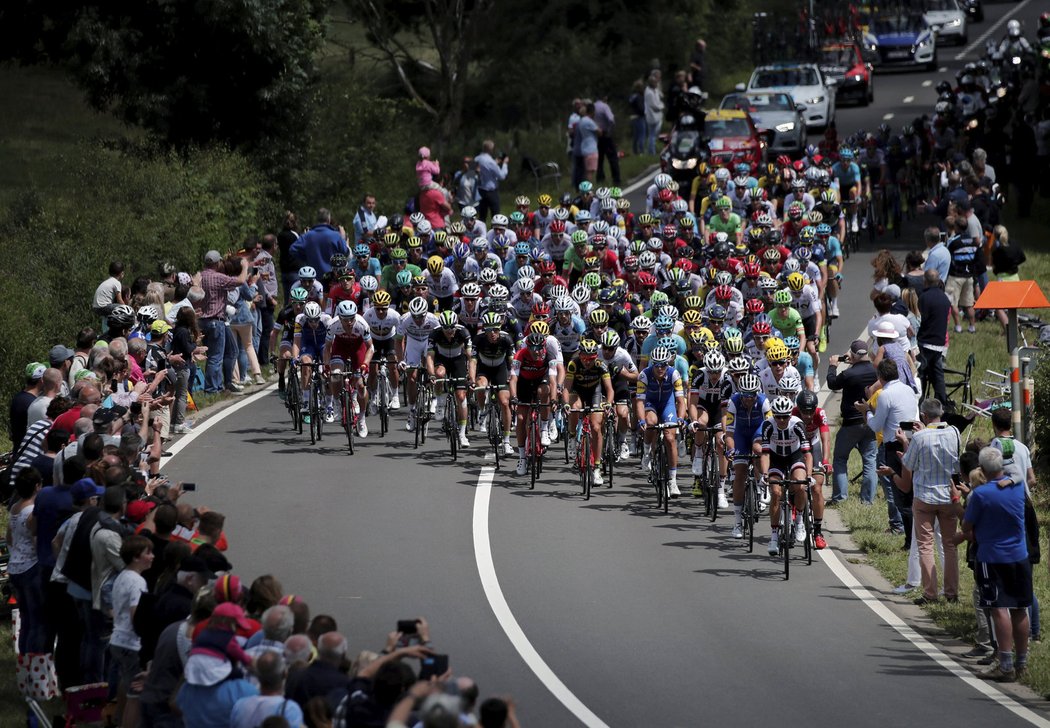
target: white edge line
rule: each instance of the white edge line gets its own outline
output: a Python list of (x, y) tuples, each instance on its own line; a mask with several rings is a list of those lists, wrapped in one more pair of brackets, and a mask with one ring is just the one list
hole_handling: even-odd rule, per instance
[(651, 183), (652, 179), (652, 174), (650, 174), (654, 169), (658, 170), (660, 165), (653, 165), (641, 173), (638, 179), (622, 190), (623, 197), (625, 197), (646, 185)]
[(239, 401), (224, 408), (213, 416), (206, 416), (199, 425), (195, 424), (191, 432), (183, 436), (166, 450), (171, 453), (171, 457), (165, 459), (164, 465), (170, 464), (176, 455), (187, 447), (199, 436), (224, 419), (265, 395), (272, 389), (273, 384), (269, 384), (262, 389), (250, 395), (244, 397)]
[[(923, 637), (894, 613), (876, 596), (869, 591), (842, 563), (831, 547), (818, 553), (829, 569), (853, 594), (857, 599), (869, 607), (874, 613), (936, 663), (987, 697), (1034, 725), (1050, 728), (1050, 721), (1023, 706), (1006, 694), (977, 678)], [(832, 392), (828, 387), (825, 378), (820, 396), (820, 406), (824, 407)], [(869, 333), (865, 325), (855, 339), (869, 339)]]
[(1031, 0), (1024, 0), (1009, 12), (1004, 14), (998, 21), (987, 29), (972, 43), (954, 57), (954, 60), (961, 60), (965, 57), (980, 45), (1005, 22), (1015, 17)]
[(1045, 728), (1050, 727), (1050, 721), (1020, 704), (1010, 696), (996, 689), (962, 667), (916, 631), (888, 608), (883, 602), (860, 583), (857, 579), (842, 563), (832, 549), (826, 549), (819, 552), (822, 559), (835, 576), (850, 590), (857, 599), (866, 605), (879, 617), (921, 652), (931, 659), (938, 665), (980, 693), (1033, 725)]
[(608, 728), (607, 724), (588, 708), (557, 676), (535, 649), (512, 613), (499, 584), (492, 556), (489, 535), (488, 515), (494, 469), (487, 466), (481, 469), (475, 495), (473, 515), (473, 531), (475, 556), (479, 575), (489, 605), (501, 627), (520, 656), (545, 687), (584, 725), (595, 728)]

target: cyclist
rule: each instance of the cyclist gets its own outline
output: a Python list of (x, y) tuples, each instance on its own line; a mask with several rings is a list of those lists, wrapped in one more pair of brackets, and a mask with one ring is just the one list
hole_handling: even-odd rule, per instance
[(310, 266), (302, 266), (298, 272), (298, 279), (293, 283), (292, 288), (297, 286), (306, 289), (308, 293), (308, 300), (320, 303), (324, 300), (324, 286), (317, 278), (317, 274), (316, 269)]
[[(614, 400), (614, 394), (608, 367), (599, 358), (598, 343), (590, 338), (580, 341), (578, 353), (566, 364), (566, 371), (562, 394), (563, 403), (568, 407), (596, 407), (603, 404), (607, 409), (612, 407)], [(592, 455), (594, 459), (594, 483), (600, 485), (603, 481), (601, 473), (602, 435), (602, 423), (604, 416), (604, 410), (590, 413)], [(575, 433), (579, 417), (579, 412), (569, 412), (569, 433)], [(577, 448), (576, 437), (569, 435), (568, 449), (570, 459), (575, 457)]]
[(839, 317), (838, 298), (841, 275), (844, 263), (843, 252), (839, 239), (833, 236), (831, 226), (825, 223), (817, 224), (815, 232), (817, 244), (825, 249), (823, 258), (826, 262), (827, 274), (827, 294), (830, 301), (828, 315), (833, 318)]
[(425, 363), (424, 359), (432, 332), (439, 327), (438, 317), (431, 312), (426, 300), (422, 298), (415, 298), (409, 304), (407, 314), (402, 316), (398, 326), (396, 340), (396, 355), (400, 369), (410, 369), (406, 385), (409, 410), (406, 430), (412, 432), (415, 428), (415, 408), (417, 389), (418, 371)]
[(452, 310), (455, 294), (460, 290), (455, 274), (445, 267), (444, 259), (438, 255), (432, 255), (427, 262), (427, 271), (422, 275), (428, 288), (428, 293), (436, 299), (438, 308), (442, 311)]
[(638, 370), (630, 353), (620, 345), (622, 337), (614, 331), (609, 330), (604, 333), (600, 342), (602, 360), (609, 370), (613, 388), (613, 399), (617, 421), (617, 446), (620, 459), (635, 456), (634, 439), (627, 436), (630, 430), (630, 405), (632, 390), (638, 378)]
[[(702, 366), (694, 365), (690, 371), (689, 411), (690, 419), (697, 428), (721, 426), (723, 419), (723, 411), (732, 394), (732, 382), (726, 371), (726, 360), (723, 354), (716, 350), (709, 350), (704, 357)], [(692, 474), (699, 477), (703, 475), (703, 462), (701, 456), (701, 448), (708, 440), (708, 431), (699, 428), (694, 435), (694, 446), (692, 456)], [(723, 438), (716, 436), (714, 440), (720, 479), (725, 480), (727, 467), (726, 460), (722, 457), (724, 445)], [(723, 486), (718, 489), (718, 508), (729, 508)]]
[[(472, 357), (472, 338), (465, 328), (459, 324), (457, 315), (452, 311), (443, 311), (438, 316), (439, 329), (431, 332), (426, 357), (426, 368), (430, 378), (447, 378), (452, 380), (455, 392), (459, 444), (461, 448), (469, 448), (470, 444), (466, 434), (467, 417), (466, 393), (468, 382), (468, 362)], [(432, 412), (441, 421), (445, 415), (445, 398), (442, 394), (449, 384), (446, 380), (437, 388), (432, 406)]]
[(735, 244), (743, 241), (743, 224), (739, 215), (733, 209), (733, 201), (727, 196), (722, 196), (715, 202), (716, 214), (706, 223), (705, 230), (710, 233), (724, 232)]
[[(374, 348), (373, 363), (377, 362), (380, 358), (384, 359), (390, 364), (389, 371), (391, 398), (388, 405), (391, 410), (400, 409), (399, 392), (399, 369), (393, 365), (397, 362), (395, 347), (397, 334), (402, 316), (391, 308), (392, 298), (388, 291), (378, 290), (372, 300), (372, 306), (365, 311), (364, 318), (369, 327)], [(370, 369), (368, 385), (370, 391), (375, 391), (377, 366)]]
[(563, 355), (571, 357), (577, 352), (581, 340), (587, 327), (583, 319), (579, 316), (573, 313), (575, 307), (578, 311), (578, 306), (567, 296), (562, 296), (554, 301), (555, 316), (550, 330), (560, 344)]
[(333, 269), (332, 274), (336, 279), (331, 287), (325, 300), (324, 311), (334, 317), (336, 307), (343, 301), (353, 301), (356, 305), (360, 306), (362, 294), (362, 287), (349, 270), (345, 269)]
[(806, 349), (807, 333), (801, 315), (792, 305), (793, 300), (791, 292), (786, 289), (779, 289), (773, 295), (774, 308), (769, 314), (772, 326), (777, 329), (785, 336), (793, 335), (798, 337), (802, 348)]
[[(305, 421), (309, 423), (309, 408), (312, 395), (309, 385), (312, 366), (319, 366), (323, 360), (328, 327), (332, 319), (322, 312), (320, 304), (315, 301), (308, 301), (303, 308), (303, 312), (296, 317), (293, 336), (292, 359), (302, 364), (301, 378), (302, 390), (306, 395), (303, 404)], [(325, 408), (325, 418), (328, 423), (334, 421), (334, 410), (329, 396), (324, 404), (317, 403)]]
[(528, 404), (542, 404), (540, 415), (540, 447), (547, 448), (550, 444), (549, 426), (551, 394), (557, 390), (560, 367), (558, 361), (551, 353), (547, 343), (547, 335), (538, 330), (530, 333), (526, 338), (525, 345), (515, 353), (511, 360), (510, 376), (508, 383), (512, 404), (518, 405), (516, 434), (519, 453), (519, 460), (516, 470), (517, 475), (522, 476), (528, 472), (528, 454), (526, 449), (527, 433), (530, 421)]
[(421, 269), (417, 266), (408, 264), (407, 251), (401, 247), (395, 247), (390, 251), (391, 263), (383, 267), (380, 278), (381, 287), (387, 290), (394, 289), (399, 282), (399, 273), (406, 270), (409, 274), (409, 278), (421, 274)]
[[(647, 426), (660, 424), (681, 423), (686, 415), (686, 399), (682, 376), (673, 364), (677, 354), (668, 347), (656, 347), (650, 354), (651, 363), (639, 374), (636, 390), (636, 415), (639, 427), (644, 432), (645, 450), (643, 457), (643, 470), (649, 470), (656, 430), (647, 430)], [(671, 427), (662, 432), (667, 445), (670, 493), (673, 499), (681, 495), (677, 483), (677, 470), (678, 456), (676, 440), (677, 431)]]
[(797, 271), (789, 274), (786, 278), (792, 308), (797, 311), (801, 317), (805, 338), (800, 340), (801, 347), (807, 350), (813, 359), (814, 364), (819, 367), (819, 355), (817, 348), (819, 333), (822, 329), (822, 321), (823, 315), (820, 297), (816, 285), (809, 281), (803, 273)]
[(855, 159), (854, 151), (848, 147), (844, 146), (839, 148), (839, 161), (834, 164), (831, 171), (832, 176), (837, 183), (840, 191), (840, 197), (850, 219), (850, 226), (853, 231), (857, 231), (858, 206), (861, 199), (861, 170)]
[(761, 436), (762, 425), (770, 411), (769, 401), (761, 391), (761, 384), (757, 376), (745, 372), (738, 379), (736, 385), (737, 392), (729, 397), (724, 414), (724, 446), (727, 459), (732, 457), (733, 469), (733, 505), (735, 517), (735, 524), (731, 534), (732, 539), (743, 538), (742, 521), (744, 499), (749, 467), (748, 455), (759, 454), (761, 449), (757, 439)]
[[(830, 452), (830, 429), (825, 411), (818, 406), (819, 399), (816, 393), (808, 390), (799, 393), (795, 399), (796, 406), (792, 414), (802, 420), (810, 444), (814, 466), (812, 492), (812, 505), (814, 517), (814, 535), (815, 547), (819, 550), (826, 548), (826, 540), (822, 533), (822, 522), (825, 506), (822, 494), (823, 481), (832, 474), (832, 466), (827, 458)], [(815, 469), (819, 463), (819, 471)]]
[[(498, 398), (501, 409), (504, 454), (510, 455), (514, 452), (510, 444), (511, 421), (508, 361), (515, 355), (515, 343), (511, 335), (502, 330), (503, 315), (490, 310), (482, 318), (482, 331), (473, 337), (473, 355), (469, 363), (468, 379), (476, 384), (476, 393), (479, 410), (485, 412), (485, 397), (488, 386), (492, 385), (498, 387)], [(484, 432), (486, 425), (484, 419), (479, 419), (478, 430)]]
[(278, 385), (279, 398), (284, 399), (286, 384), (285, 376), (288, 361), (292, 359), (293, 341), (296, 319), (302, 313), (307, 300), (307, 291), (300, 287), (290, 288), (289, 303), (275, 316), (273, 329), (270, 335), (270, 351), (278, 350), (279, 356), (276, 364), (279, 378)]
[[(353, 301), (344, 300), (335, 308), (336, 319), (329, 324), (324, 349), (324, 362), (330, 373), (330, 392), (333, 397), (338, 394), (343, 385), (344, 370), (350, 376), (364, 376), (368, 374), (374, 354), (374, 349), (369, 325), (358, 312), (358, 307)], [(360, 415), (358, 419), (358, 435), (363, 438), (367, 437), (368, 432), (366, 420), (368, 401), (368, 388), (363, 383), (357, 392), (357, 404)]]
[(354, 261), (350, 270), (352, 274), (358, 281), (365, 276), (369, 275), (379, 278), (382, 274), (382, 269), (379, 260), (371, 256), (371, 252), (369, 246), (365, 244), (358, 244), (353, 248), (354, 257)]
[[(777, 555), (779, 538), (788, 538), (789, 534), (779, 534), (781, 479), (806, 480), (812, 471), (812, 452), (803, 422), (792, 414), (795, 405), (789, 398), (777, 396), (770, 406), (772, 418), (763, 422), (760, 436), (761, 446), (760, 471), (769, 484), (771, 500), (771, 534), (768, 549), (770, 555)], [(796, 543), (802, 544), (807, 536), (801, 514), (805, 511), (807, 496), (806, 491), (800, 484), (790, 485), (793, 496), (792, 502), (797, 512), (794, 525)]]
[(782, 380), (794, 381), (802, 381), (796, 368), (790, 364), (790, 353), (782, 340), (770, 339), (766, 346), (764, 365), (759, 363), (759, 376), (762, 383), (763, 390), (768, 397), (772, 398), (777, 394)]
[(480, 331), (483, 312), (481, 301), (481, 287), (476, 281), (468, 281), (463, 284), (459, 291), (460, 297), (453, 300), (452, 310), (456, 312), (460, 324), (466, 327), (469, 333), (473, 335)]

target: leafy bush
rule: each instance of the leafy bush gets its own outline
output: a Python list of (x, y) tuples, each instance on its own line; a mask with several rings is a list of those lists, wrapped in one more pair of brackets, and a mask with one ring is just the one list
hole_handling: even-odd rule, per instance
[(1033, 372), (1034, 384), (1034, 435), (1032, 442), (1039, 458), (1043, 460), (1050, 455), (1050, 353), (1045, 346), (1042, 354)]
[(120, 150), (91, 145), (79, 157), (67, 160), (68, 187), (65, 196), (49, 196), (28, 188), (0, 218), (0, 255), (6, 263), (0, 273), (0, 329), (5, 333), (0, 346), (0, 388), (9, 394), (22, 387), (21, 375), (27, 362), (44, 359), (54, 343), (71, 344), (76, 333), (82, 326), (100, 324), (90, 310), (91, 297), (113, 259), (125, 261), (127, 283), (139, 275), (156, 276), (159, 265), (168, 261), (189, 272), (199, 269), (203, 253), (212, 248), (224, 251), (238, 247), (247, 235), (263, 230), (266, 222), (276, 218), (261, 179), (242, 156), (221, 149), (157, 155), (147, 149)]

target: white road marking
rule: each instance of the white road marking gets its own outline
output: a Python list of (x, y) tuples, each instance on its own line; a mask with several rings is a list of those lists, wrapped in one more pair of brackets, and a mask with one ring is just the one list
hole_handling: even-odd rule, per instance
[(948, 70), (946, 66), (943, 66), (938, 68), (938, 72), (941, 73), (947, 72)]
[(274, 385), (270, 384), (251, 395), (243, 397), (240, 401), (224, 408), (213, 416), (205, 416), (205, 419), (198, 424), (194, 423), (192, 431), (188, 434), (183, 435), (173, 444), (166, 449), (171, 453), (171, 457), (163, 459), (162, 465), (169, 464), (179, 452), (183, 450), (199, 436), (219, 422), (270, 392)]
[(988, 28), (972, 43), (954, 57), (954, 60), (961, 60), (968, 55), (979, 46), (983, 46), (986, 39), (1002, 25), (1009, 20), (1015, 18), (1025, 6), (1029, 4), (1032, 0), (1024, 0), (1014, 7), (1012, 11), (1003, 15), (998, 21)]
[(925, 88), (932, 86), (933, 81), (928, 79), (924, 81), (923, 81), (921, 85)]
[(874, 613), (938, 665), (945, 669), (984, 696), (1010, 711), (1022, 719), (1036, 726), (1050, 728), (1050, 721), (1032, 711), (1019, 703), (1010, 696), (978, 678), (972, 673), (965, 669), (921, 635), (893, 612), (875, 595), (862, 585), (857, 579), (842, 563), (832, 549), (825, 549), (818, 552), (821, 558), (836, 577), (852, 592), (855, 597), (870, 608)]
[(490, 545), (488, 515), (494, 469), (487, 466), (481, 469), (475, 494), (473, 517), (473, 535), (475, 555), (478, 571), (489, 605), (505, 633), (520, 656), (541, 682), (583, 725), (595, 728), (608, 728), (607, 724), (582, 703), (557, 676), (535, 649), (514, 616), (501, 590), (494, 566)]
[(883, 119), (886, 120), (890, 120), (894, 118), (894, 114), (891, 112), (884, 114)]
[(914, 100), (914, 96), (908, 96), (903, 98), (903, 103), (908, 104), (913, 102)]
[(654, 165), (639, 176), (639, 179), (622, 190), (622, 193), (624, 197), (643, 187), (651, 183), (653, 172), (659, 169), (659, 165)]

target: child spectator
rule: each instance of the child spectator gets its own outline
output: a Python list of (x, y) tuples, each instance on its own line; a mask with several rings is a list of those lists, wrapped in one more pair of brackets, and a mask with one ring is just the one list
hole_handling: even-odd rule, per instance
[(430, 149), (425, 146), (419, 148), (418, 153), (420, 158), (415, 167), (417, 178), (417, 182), (420, 189), (424, 189), (434, 182), (434, 176), (440, 174), (440, 166), (439, 162), (430, 160)]

